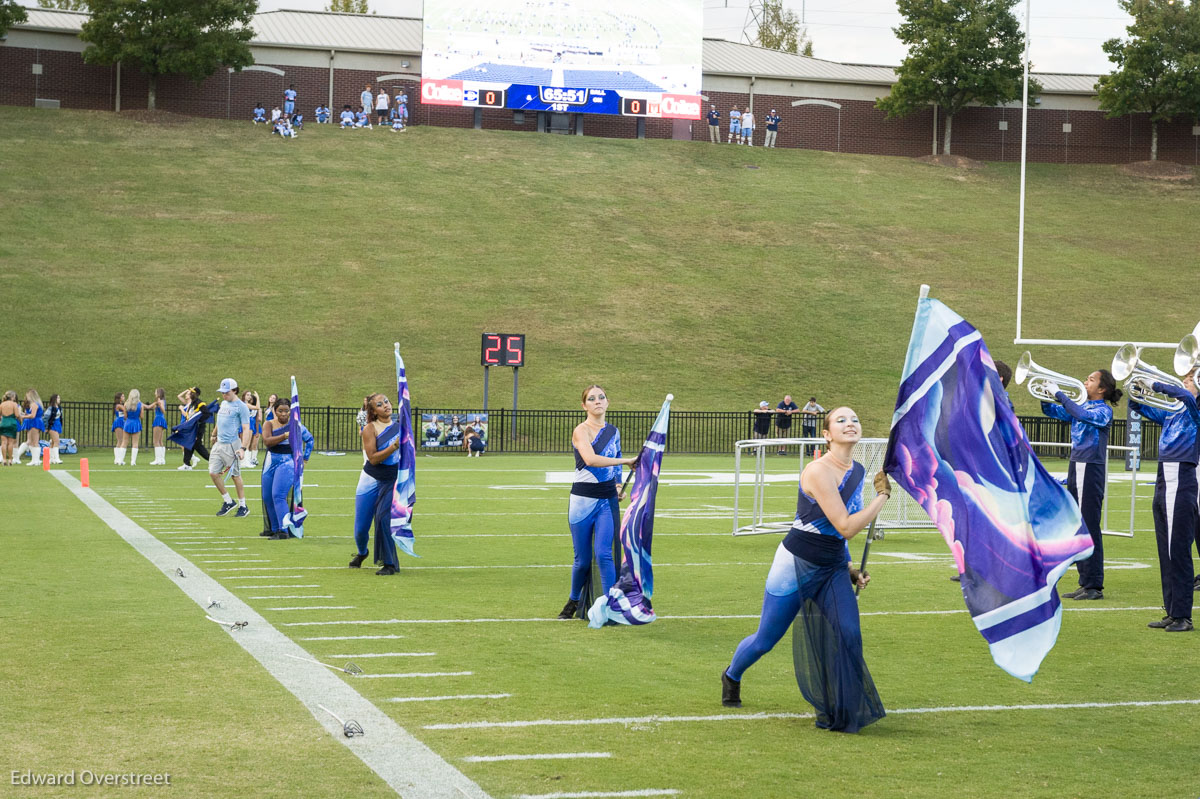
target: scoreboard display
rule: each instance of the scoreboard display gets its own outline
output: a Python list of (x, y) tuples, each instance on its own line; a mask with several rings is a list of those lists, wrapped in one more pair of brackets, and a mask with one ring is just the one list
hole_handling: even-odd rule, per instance
[(481, 345), (481, 366), (497, 366), (520, 367), (525, 365), (525, 334), (509, 334), (483, 333)]
[(701, 92), (702, 0), (440, 0), (425, 7), (421, 95), (423, 104), (700, 120), (702, 113)]

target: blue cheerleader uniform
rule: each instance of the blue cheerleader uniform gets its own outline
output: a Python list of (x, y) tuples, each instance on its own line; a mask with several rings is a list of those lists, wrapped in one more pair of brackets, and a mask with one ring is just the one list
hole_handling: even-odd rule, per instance
[(262, 432), (261, 427), (258, 421), (258, 413), (251, 413), (249, 425), (251, 435), (257, 435)]
[[(375, 526), (374, 563), (399, 568), (396, 546), (391, 534), (391, 507), (400, 460), (400, 450), (396, 450), (380, 464), (364, 463), (355, 494), (355, 516), (354, 537), (358, 555), (366, 557), (372, 520)], [(376, 436), (376, 452), (388, 448), (400, 433), (400, 425), (397, 420)], [(278, 459), (272, 457), (272, 465)]]
[[(614, 534), (619, 527), (618, 485), (622, 479), (622, 466), (587, 467), (577, 450), (573, 447), (576, 469), (570, 495), (568, 520), (574, 551), (570, 596), (570, 600), (579, 601), (586, 585), (590, 582), (593, 553), (600, 572), (603, 596), (616, 583), (616, 567), (613, 555)], [(594, 453), (611, 458), (622, 458), (619, 429), (607, 422), (591, 443)]]
[(155, 405), (155, 413), (152, 425), (153, 428), (162, 428), (166, 429), (168, 425), (162, 409), (156, 402)]
[(114, 419), (112, 423), (111, 430), (113, 432), (120, 430), (124, 431), (124, 423), (125, 413), (123, 408), (118, 409), (114, 407)]
[(26, 422), (25, 430), (32, 430), (45, 431), (44, 410), (43, 406), (39, 405), (34, 407), (33, 412), (33, 417)]
[[(290, 532), (294, 537), (301, 528), (285, 529), (284, 520), (291, 511), (289, 496), (295, 481), (295, 465), (292, 458), (290, 442), (284, 440), (268, 448), (268, 452), (272, 455), (263, 471), (261, 479), (262, 501), (267, 517), (268, 524), (271, 532)], [(301, 425), (302, 457), (307, 461), (313, 450), (315, 439), (307, 428)]]
[(140, 433), (142, 430), (142, 413), (143, 405), (139, 402), (135, 411), (127, 413), (124, 423), (124, 430), (126, 434)]
[(61, 408), (50, 408), (51, 420), (49, 426), (50, 431), (57, 433), (61, 436), (63, 431), (62, 424), (62, 413)]
[[(827, 519), (819, 504), (800, 489), (794, 525), (778, 548), (766, 582), (759, 629), (739, 644), (726, 673), (731, 680), (740, 681), (745, 671), (776, 645), (799, 614), (801, 622), (796, 628), (793, 649), (795, 673), (800, 692), (815, 709), (817, 728), (853, 733), (886, 715), (863, 656), (858, 607), (848, 569), (850, 557), (846, 541)], [(861, 511), (865, 467), (855, 461), (838, 488), (848, 513)]]

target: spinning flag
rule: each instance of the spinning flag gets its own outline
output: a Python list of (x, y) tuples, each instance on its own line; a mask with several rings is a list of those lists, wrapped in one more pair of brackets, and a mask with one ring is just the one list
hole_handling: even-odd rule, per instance
[(634, 481), (629, 504), (622, 518), (620, 536), (623, 556), (619, 578), (607, 595), (597, 599), (588, 612), (589, 627), (599, 628), (610, 622), (628, 625), (641, 625), (653, 622), (656, 618), (650, 601), (653, 591), (653, 574), (651, 551), (655, 501), (668, 426), (672, 395), (668, 394), (645, 442), (634, 467)]
[(411, 403), (404, 365), (397, 342), (395, 346), (395, 356), (397, 380), (397, 410), (401, 444), (397, 478), (393, 494), (391, 512), (391, 534), (399, 549), (410, 556), (419, 557), (414, 550), (414, 536), (411, 523), (416, 498), (415, 491), (415, 441), (412, 425)]
[(1054, 585), (1072, 562), (1092, 555), (1092, 543), (1074, 499), (1039, 463), (1010, 405), (980, 332), (943, 304), (927, 297), (923, 286), (907, 354), (884, 464), (885, 471), (927, 512), (951, 550), (962, 577), (961, 586), (972, 620), (989, 645), (995, 663), (1013, 676), (1029, 682), (1056, 641), (1061, 621), (1061, 605)]
[(302, 483), (304, 464), (304, 433), (306, 433), (301, 423), (301, 409), (296, 380), (292, 375), (291, 380), (291, 402), (288, 426), (288, 440), (290, 448), (294, 475), (291, 508), (282, 521), (282, 527), (298, 538), (303, 538), (303, 524), (308, 512), (302, 507)]

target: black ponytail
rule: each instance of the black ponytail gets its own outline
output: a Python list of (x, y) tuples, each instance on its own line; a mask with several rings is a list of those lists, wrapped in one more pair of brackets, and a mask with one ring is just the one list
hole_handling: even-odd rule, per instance
[(1118, 405), (1123, 395), (1123, 391), (1117, 387), (1116, 380), (1109, 370), (1102, 369), (1098, 371), (1100, 376), (1099, 383), (1100, 387), (1103, 393), (1102, 396), (1104, 400), (1112, 404), (1114, 407)]

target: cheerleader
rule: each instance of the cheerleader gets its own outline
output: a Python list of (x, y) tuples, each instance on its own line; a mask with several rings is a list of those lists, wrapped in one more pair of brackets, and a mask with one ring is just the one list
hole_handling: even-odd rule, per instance
[[(266, 514), (269, 530), (261, 534), (275, 540), (285, 540), (293, 536), (284, 522), (290, 511), (289, 494), (295, 481), (295, 469), (289, 439), (290, 401), (287, 397), (275, 399), (270, 407), (271, 417), (266, 420), (263, 430), (263, 440), (270, 456), (262, 472), (261, 486), (263, 507)], [(308, 429), (301, 425), (300, 431), (303, 445), (302, 458), (307, 461), (312, 452), (315, 441)]]
[[(853, 587), (866, 587), (870, 576), (851, 567), (847, 542), (877, 517), (890, 495), (891, 485), (882, 470), (873, 478), (876, 495), (864, 509), (862, 498), (865, 468), (852, 459), (853, 448), (862, 436), (858, 417), (849, 407), (839, 407), (826, 416), (823, 431), (828, 453), (802, 470), (795, 522), (778, 548), (767, 578), (759, 627), (755, 633), (741, 641), (722, 677), (722, 704), (740, 708), (740, 683), (746, 670), (775, 646), (799, 614), (804, 631), (797, 631), (796, 678), (803, 696), (815, 707), (817, 728), (853, 733), (886, 715), (863, 658), (858, 606)], [(801, 642), (807, 651), (801, 656)]]
[(242, 399), (250, 411), (250, 422), (251, 440), (250, 447), (246, 454), (246, 461), (243, 465), (253, 467), (258, 466), (258, 451), (260, 442), (262, 438), (262, 431), (261, 422), (262, 412), (259, 395), (251, 390), (246, 390), (243, 394)]
[(21, 424), (21, 409), (18, 403), (15, 391), (9, 390), (4, 393), (3, 398), (0, 402), (0, 465), (15, 465), (14, 451)]
[(1067, 483), (1068, 490), (1079, 506), (1084, 523), (1093, 541), (1093, 555), (1077, 563), (1079, 588), (1062, 596), (1076, 600), (1098, 600), (1103, 598), (1104, 573), (1102, 527), (1101, 521), (1106, 479), (1108, 437), (1114, 414), (1107, 402), (1115, 406), (1123, 396), (1110, 371), (1102, 369), (1091, 373), (1084, 383), (1086, 402), (1077, 404), (1056, 388), (1054, 395), (1058, 403), (1042, 401), (1042, 410), (1045, 416), (1071, 422), (1071, 449)]
[(1170, 396), (1184, 405), (1183, 409), (1175, 412), (1145, 405), (1130, 397), (1128, 408), (1161, 425), (1157, 479), (1152, 507), (1156, 534), (1165, 615), (1161, 620), (1148, 623), (1148, 627), (1173, 632), (1193, 631), (1192, 615), (1194, 570), (1190, 552), (1200, 512), (1198, 504), (1197, 465), (1200, 454), (1200, 411), (1197, 404), (1196, 371), (1182, 378), (1183, 387), (1157, 382), (1152, 385), (1153, 391)]
[(155, 388), (155, 399), (152, 405), (154, 413), (152, 425), (152, 438), (155, 456), (150, 465), (166, 465), (165, 454), (165, 437), (167, 428), (166, 415), (165, 388)]
[(349, 568), (359, 568), (368, 555), (367, 549), (372, 521), (375, 526), (374, 563), (383, 565), (375, 574), (384, 576), (398, 574), (398, 560), (395, 543), (391, 535), (391, 507), (400, 460), (401, 437), (399, 421), (393, 421), (390, 401), (385, 395), (376, 393), (366, 397), (366, 423), (361, 432), (362, 446), (366, 458), (356, 490), (354, 536), (356, 547), (356, 554), (349, 563)]
[(597, 385), (591, 385), (582, 392), (581, 400), (588, 417), (573, 430), (572, 441), (576, 468), (569, 501), (568, 520), (574, 554), (569, 597), (558, 618), (571, 619), (578, 610), (585, 586), (590, 582), (593, 553), (601, 575), (602, 591), (605, 596), (616, 580), (613, 546), (614, 534), (619, 527), (619, 502), (623, 494), (621, 466), (636, 463), (636, 457), (622, 457), (619, 429), (605, 421), (608, 403), (605, 389)]
[(62, 421), (61, 398), (59, 394), (52, 394), (48, 401), (46, 416), (46, 429), (50, 442), (50, 464), (61, 464), (60, 451), (60, 443), (62, 431)]
[(25, 434), (26, 439), (15, 452), (15, 459), (18, 463), (25, 451), (29, 451), (31, 455), (29, 466), (40, 465), (41, 454), (40, 437), (45, 428), (43, 416), (44, 411), (40, 397), (35, 389), (29, 389), (26, 395), (25, 409), (21, 415), (22, 422), (20, 428)]
[(124, 392), (119, 392), (114, 396), (113, 407), (114, 418), (110, 430), (115, 433), (114, 460), (115, 465), (124, 465), (126, 449), (126, 441), (124, 429), (125, 415), (125, 402), (126, 398)]
[[(140, 435), (142, 428), (142, 419), (143, 405), (140, 400), (140, 391), (135, 388), (129, 392), (125, 405), (124, 429), (130, 453), (130, 466), (136, 466)], [(123, 461), (123, 452), (120, 460)]]

